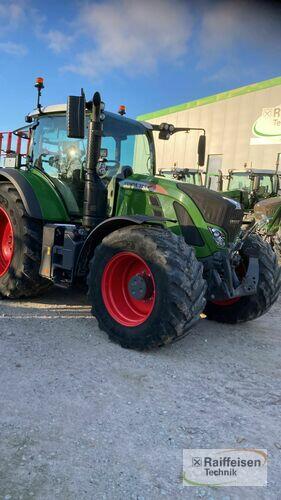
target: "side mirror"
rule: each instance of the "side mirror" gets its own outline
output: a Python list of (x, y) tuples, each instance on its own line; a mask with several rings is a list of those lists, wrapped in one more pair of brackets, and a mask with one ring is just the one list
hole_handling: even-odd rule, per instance
[(175, 129), (174, 125), (166, 123), (161, 123), (159, 127), (160, 132), (159, 133), (159, 139), (165, 140), (169, 140), (172, 134), (174, 133)]
[(158, 138), (162, 140), (169, 140), (170, 138), (170, 133), (164, 130), (161, 130), (159, 133), (159, 134)]
[(198, 165), (200, 166), (204, 166), (205, 162), (206, 141), (206, 136), (204, 135), (200, 135), (198, 145)]
[(68, 96), (67, 107), (66, 119), (67, 123), (67, 136), (71, 138), (83, 139), (85, 136), (85, 96)]

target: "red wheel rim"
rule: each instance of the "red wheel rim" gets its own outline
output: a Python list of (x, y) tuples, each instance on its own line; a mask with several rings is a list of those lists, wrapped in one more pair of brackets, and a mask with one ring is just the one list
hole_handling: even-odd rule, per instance
[[(146, 321), (154, 308), (156, 291), (155, 290), (155, 284), (152, 272), (147, 264), (141, 257), (134, 253), (130, 252), (120, 252), (112, 257), (105, 267), (102, 278), (102, 295), (104, 303), (108, 312), (115, 321), (124, 326), (133, 327), (140, 325)], [(130, 283), (136, 278), (141, 280), (146, 283), (146, 294), (144, 298), (138, 299), (134, 298), (129, 288)]]
[(12, 260), (14, 252), (14, 236), (12, 224), (10, 219), (8, 215), (4, 209), (0, 206), (0, 277), (2, 277), (8, 270)]

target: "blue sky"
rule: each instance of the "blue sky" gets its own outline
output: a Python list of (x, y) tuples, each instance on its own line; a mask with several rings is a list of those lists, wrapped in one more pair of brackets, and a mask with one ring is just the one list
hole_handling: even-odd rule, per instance
[(11, 129), (23, 124), (24, 116), (35, 107), (35, 96), (34, 81), (37, 76), (45, 77), (45, 87), (42, 102), (46, 104), (65, 102), (68, 94), (78, 94), (83, 86), (89, 99), (94, 90), (100, 90), (108, 110), (116, 111), (120, 103), (127, 105), (128, 116), (134, 116), (247, 84), (281, 75), (280, 41), (281, 2), (262, 2), (247, 0), (196, 1), (164, 0), (95, 0), (90, 1), (62, 0), (43, 2), (35, 0), (0, 1), (0, 130)]

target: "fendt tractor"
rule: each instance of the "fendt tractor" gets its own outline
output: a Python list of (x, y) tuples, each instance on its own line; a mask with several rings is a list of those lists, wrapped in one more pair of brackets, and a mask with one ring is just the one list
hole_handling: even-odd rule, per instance
[[(244, 217), (243, 222), (246, 224), (255, 224), (255, 230), (263, 239), (269, 243), (278, 257), (278, 261), (281, 265), (281, 191), (279, 165), (278, 163), (275, 170), (248, 169), (241, 171), (229, 170), (228, 175), (223, 175), (221, 171), (217, 176), (217, 189), (222, 196), (233, 199), (239, 202), (244, 210)], [(223, 179), (227, 180), (226, 190), (223, 190)], [(210, 185), (215, 176), (208, 178), (208, 184)]]
[[(176, 128), (170, 124), (153, 125), (126, 118), (122, 107), (119, 115), (105, 111), (100, 94), (95, 92), (92, 100), (86, 101), (83, 90), (80, 96), (69, 96), (67, 104), (43, 107), (40, 102), (43, 79), (38, 79), (36, 84), (38, 91), (37, 109), (26, 117), (27, 126), (13, 132), (19, 137), (29, 139), (27, 155), (7, 153), (5, 167), (0, 169), (0, 294), (10, 299), (34, 296), (48, 289), (52, 283), (63, 288), (86, 282), (93, 311), (101, 329), (107, 332), (110, 338), (125, 347), (143, 349), (165, 344), (183, 337), (204, 313), (208, 319), (229, 323), (245, 322), (264, 314), (277, 299), (281, 283), (281, 271), (271, 247), (255, 234), (241, 232), (243, 213), (239, 204), (203, 187), (169, 180), (155, 175), (156, 164), (153, 132), (159, 133), (159, 139), (168, 140), (171, 135), (190, 128)], [(206, 136), (200, 135), (198, 148), (199, 166), (204, 164)], [(148, 174), (140, 174), (144, 164)]]
[(221, 188), (222, 195), (235, 199), (240, 202), (246, 212), (252, 213), (255, 204), (262, 200), (277, 196), (280, 188), (278, 172), (273, 170), (247, 169), (248, 170), (240, 171), (230, 170), (226, 176), (223, 176), (227, 181), (226, 191)]

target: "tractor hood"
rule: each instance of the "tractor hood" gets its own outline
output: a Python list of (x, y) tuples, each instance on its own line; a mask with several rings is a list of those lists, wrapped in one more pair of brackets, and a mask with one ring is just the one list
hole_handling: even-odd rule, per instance
[(224, 229), (228, 235), (230, 242), (234, 240), (240, 230), (243, 218), (243, 211), (240, 204), (236, 201), (231, 199), (225, 198), (215, 192), (199, 186), (183, 183), (178, 183), (177, 187), (191, 198), (201, 212), (204, 219), (208, 223), (216, 225)]

